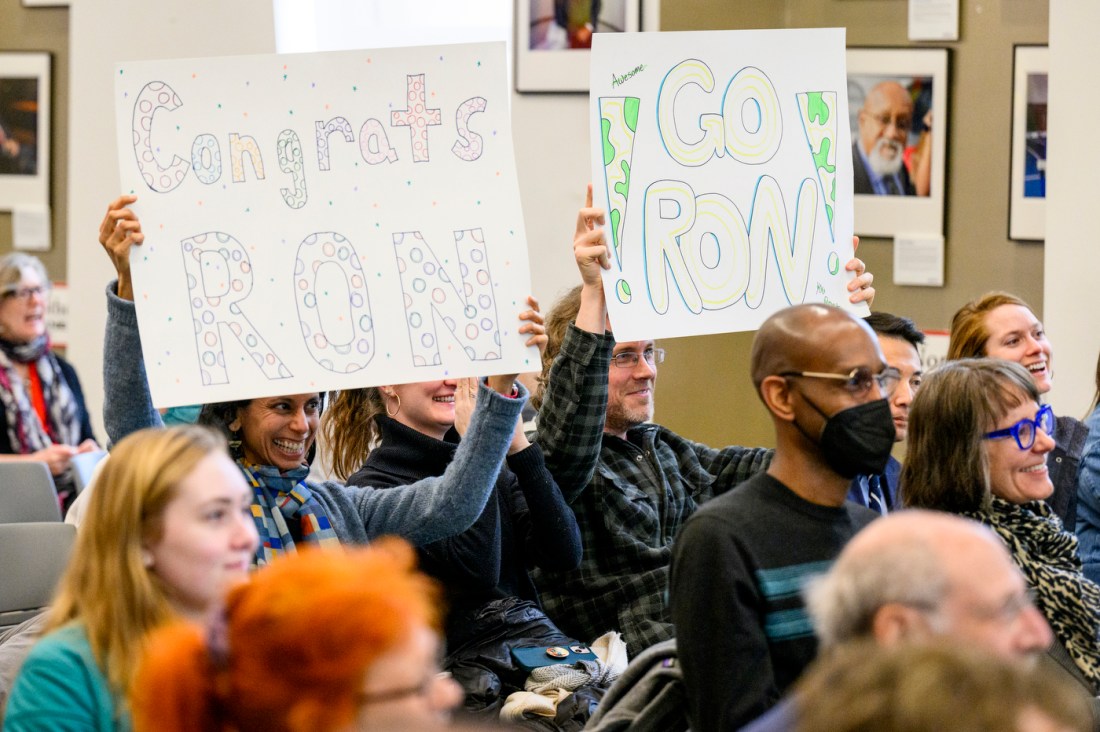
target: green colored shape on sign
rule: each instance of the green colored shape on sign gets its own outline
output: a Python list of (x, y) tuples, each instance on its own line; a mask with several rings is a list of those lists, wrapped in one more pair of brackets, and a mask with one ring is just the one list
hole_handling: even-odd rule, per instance
[(827, 261), (828, 270), (832, 275), (836, 275), (839, 271), (840, 264), (838, 254), (834, 251), (829, 253)]
[(833, 208), (828, 202), (825, 205), (828, 221), (829, 219), (830, 226), (832, 226), (833, 220)]
[(828, 106), (823, 99), (822, 92), (808, 92), (807, 97), (807, 116), (809, 121), (814, 122), (816, 117), (816, 122), (823, 125), (827, 123), (830, 115)]
[(621, 219), (621, 212), (616, 208), (611, 210), (610, 214), (611, 222), (611, 228), (613, 240), (613, 245), (616, 251), (617, 251), (620, 245), (618, 240), (619, 226)]
[(831, 173), (835, 172), (835, 166), (828, 163), (828, 156), (831, 149), (831, 141), (828, 137), (821, 141), (820, 149), (813, 154), (815, 166)]
[(606, 166), (610, 164), (614, 158), (614, 148), (609, 139), (610, 124), (610, 120), (606, 118), (601, 118), (601, 134), (603, 153), (603, 164)]
[(636, 97), (626, 97), (624, 106), (625, 123), (630, 130), (636, 132), (640, 105), (640, 99)]
[(616, 285), (616, 294), (619, 300), (624, 304), (630, 303), (632, 296), (629, 284), (623, 280), (619, 280)]
[(623, 160), (621, 166), (624, 176), (624, 180), (615, 184), (614, 189), (617, 193), (627, 199), (630, 180), (630, 164), (627, 160)]

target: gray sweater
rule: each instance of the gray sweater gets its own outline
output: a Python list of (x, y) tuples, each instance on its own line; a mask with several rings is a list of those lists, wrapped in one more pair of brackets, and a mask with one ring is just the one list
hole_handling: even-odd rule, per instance
[[(351, 487), (332, 481), (306, 484), (322, 507), (341, 542), (364, 543), (383, 534), (397, 534), (419, 547), (466, 531), (483, 511), (499, 473), (528, 392), (520, 386), (520, 398), (507, 398), (481, 384), (468, 431), (443, 475), (424, 479), (405, 486), (379, 490), (369, 487)], [(137, 429), (164, 426), (159, 414), (152, 404), (143, 359), (134, 303), (118, 298), (115, 281), (107, 287), (108, 315), (104, 345), (105, 427), (113, 444)]]

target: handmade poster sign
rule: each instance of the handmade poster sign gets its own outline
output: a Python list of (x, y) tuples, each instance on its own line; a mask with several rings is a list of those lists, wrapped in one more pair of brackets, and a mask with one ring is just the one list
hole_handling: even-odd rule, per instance
[(451, 377), (535, 370), (540, 360), (517, 331), (530, 282), (511, 135), (503, 43), (386, 50), (125, 63), (117, 68), (118, 144), (124, 190), (135, 192), (146, 241), (131, 256), (146, 366), (156, 405), (166, 406)]
[(595, 35), (593, 45), (590, 107), (594, 197), (607, 212), (607, 239), (613, 250), (605, 285), (612, 324), (619, 341), (756, 329), (769, 314), (789, 305), (804, 302), (832, 303), (866, 315), (866, 306), (849, 306), (846, 285), (853, 275), (842, 268), (852, 255), (852, 169), (842, 29)]

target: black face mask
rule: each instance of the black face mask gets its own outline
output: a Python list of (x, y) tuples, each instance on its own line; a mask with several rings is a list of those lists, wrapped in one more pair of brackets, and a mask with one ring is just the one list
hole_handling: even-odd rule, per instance
[(830, 417), (803, 395), (804, 399), (827, 420), (817, 442), (827, 462), (834, 471), (848, 480), (859, 474), (881, 474), (886, 466), (897, 436), (888, 399), (879, 399), (840, 411)]

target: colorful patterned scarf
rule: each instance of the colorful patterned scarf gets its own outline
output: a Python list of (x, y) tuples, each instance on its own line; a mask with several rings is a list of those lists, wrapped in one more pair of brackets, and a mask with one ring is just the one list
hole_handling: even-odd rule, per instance
[(1083, 575), (1075, 536), (1064, 530), (1056, 514), (1043, 502), (1015, 504), (993, 496), (990, 509), (962, 514), (990, 526), (1006, 544), (1014, 560), (1026, 577), (1029, 587), (1035, 590), (1037, 606), (1050, 624), (1057, 638), (1065, 647), (1077, 666), (1093, 686), (1094, 691), (1100, 687), (1100, 588)]
[(296, 552), (295, 541), (288, 520), (299, 527), (299, 541), (325, 547), (339, 546), (339, 539), (332, 528), (323, 506), (313, 497), (312, 490), (305, 481), (308, 471), (307, 465), (284, 473), (274, 466), (252, 466), (239, 459), (238, 465), (253, 488), (254, 498), (251, 508), (260, 540), (254, 560), (255, 565), (265, 565), (284, 552)]
[[(29, 454), (45, 448), (54, 443), (77, 446), (80, 438), (80, 423), (76, 401), (71, 390), (65, 381), (57, 357), (50, 351), (48, 337), (44, 335), (29, 343), (14, 343), (0, 338), (0, 401), (6, 418), (9, 441), (14, 453)], [(44, 426), (35, 411), (23, 379), (14, 367), (14, 363), (26, 364), (37, 371), (48, 413), (49, 427)]]

